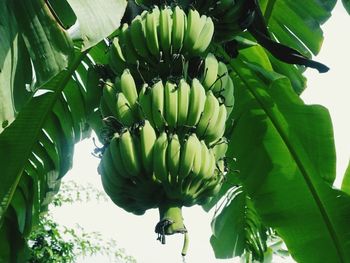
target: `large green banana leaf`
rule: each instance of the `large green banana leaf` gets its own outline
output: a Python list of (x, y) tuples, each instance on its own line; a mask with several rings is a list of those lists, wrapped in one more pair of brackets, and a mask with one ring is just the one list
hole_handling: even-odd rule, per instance
[[(270, 30), (275, 38), (280, 42), (291, 46), (308, 56), (311, 57), (311, 52), (317, 54), (320, 49), (323, 38), (322, 32), (320, 25), (326, 21), (330, 16), (336, 1), (322, 1), (322, 3), (318, 1), (293, 1), (285, 0), (275, 1), (261, 0), (259, 2), (268, 24)], [(258, 45), (240, 51), (240, 55), (243, 60), (263, 68), (267, 71), (273, 70), (282, 74), (288, 77), (295, 92), (299, 95), (305, 87), (306, 80), (302, 73), (306, 70), (302, 67), (287, 64), (279, 61)], [(218, 200), (223, 196), (230, 187), (237, 184), (237, 178), (234, 176), (229, 177), (220, 194), (204, 207), (207, 210), (213, 207)], [(230, 246), (226, 246), (226, 250), (222, 248), (214, 245), (214, 250), (220, 258), (231, 254), (237, 256), (242, 254), (235, 243)], [(228, 222), (232, 222), (232, 220), (224, 223), (222, 233), (230, 233), (230, 229), (233, 236), (231, 238), (237, 240), (245, 240), (238, 233)], [(334, 180), (335, 173), (331, 172), (324, 178), (330, 182)], [(293, 19), (288, 19), (285, 15), (291, 13)], [(231, 208), (224, 214), (229, 214), (233, 212)], [(255, 72), (251, 72), (252, 76), (257, 77)], [(329, 169), (335, 169), (332, 163)], [(244, 248), (248, 251), (251, 249), (248, 246)], [(245, 208), (240, 212), (245, 214)], [(261, 239), (257, 239), (258, 244)], [(303, 30), (307, 32), (303, 34)], [(234, 209), (237, 209), (237, 204)], [(226, 222), (224, 220), (219, 222)]]
[[(331, 188), (335, 177), (335, 153), (331, 121), (327, 110), (320, 106), (314, 105), (305, 105), (292, 90), (290, 82), (287, 78), (266, 71), (261, 68), (244, 63), (239, 59), (229, 61), (235, 77), (237, 103), (234, 116), (236, 123), (233, 129), (229, 150), (231, 156), (237, 158), (237, 167), (240, 171), (239, 177), (252, 200), (256, 209), (264, 224), (275, 229), (286, 243), (291, 254), (298, 262), (350, 262), (350, 245), (349, 241), (350, 229), (348, 222), (350, 215), (350, 197), (341, 191)], [(234, 226), (227, 225), (225, 230), (234, 233)], [(228, 176), (238, 176), (232, 174)]]

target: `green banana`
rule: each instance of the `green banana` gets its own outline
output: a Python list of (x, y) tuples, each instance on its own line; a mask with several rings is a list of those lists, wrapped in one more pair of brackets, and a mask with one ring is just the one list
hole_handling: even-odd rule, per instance
[(216, 141), (222, 137), (225, 131), (225, 126), (227, 117), (227, 113), (226, 106), (223, 104), (222, 103), (219, 107), (219, 112), (216, 122), (210, 122), (207, 129), (205, 139), (207, 143), (211, 143)]
[(134, 176), (138, 176), (141, 172), (141, 159), (139, 155), (140, 153), (140, 145), (138, 145), (138, 141), (134, 139), (132, 135), (127, 129), (127, 131), (120, 135), (120, 139), (119, 146), (121, 156), (125, 167), (129, 174), (133, 175)]
[(161, 182), (163, 183), (163, 184), (168, 182), (168, 177), (167, 158), (168, 138), (167, 134), (163, 131), (157, 139), (154, 145), (154, 152), (153, 161), (154, 161), (153, 165), (155, 177)]
[(182, 48), (186, 29), (187, 18), (185, 12), (178, 6), (177, 5), (174, 9), (172, 16), (172, 22), (173, 20), (172, 29), (172, 52), (176, 54), (180, 52)]
[(152, 114), (153, 120), (155, 125), (158, 130), (162, 130), (163, 129), (165, 124), (164, 113), (164, 87), (162, 81), (163, 80), (160, 80), (152, 86), (152, 91), (151, 89), (152, 95)]
[(197, 137), (196, 138), (195, 143), (196, 141), (196, 147), (197, 151), (195, 152), (195, 156), (193, 162), (192, 170), (191, 170), (194, 175), (197, 176), (200, 172), (202, 165), (202, 157), (201, 144)]
[(163, 7), (160, 11), (159, 20), (159, 32), (158, 32), (160, 47), (164, 54), (169, 55), (171, 46), (171, 41), (172, 31), (171, 33), (172, 27), (172, 21), (173, 23), (171, 16), (172, 16), (172, 12), (171, 8), (167, 7)]
[(220, 61), (218, 64), (218, 76), (214, 86), (213, 89), (212, 89), (215, 94), (218, 93), (222, 92), (226, 87), (228, 82), (229, 76), (227, 67), (224, 63)]
[(206, 21), (206, 16), (203, 15), (202, 18), (196, 9), (190, 9), (187, 16), (187, 28), (185, 33), (184, 42), (184, 47), (186, 51), (191, 52), (194, 45), (199, 37), (199, 35)]
[(201, 54), (205, 52), (210, 44), (211, 43), (214, 31), (214, 24), (211, 18), (209, 17), (205, 17), (206, 19), (205, 23), (200, 33), (193, 46), (192, 47), (192, 52), (195, 54)]
[[(191, 174), (191, 178), (190, 179), (189, 177), (184, 186), (184, 192), (186, 196), (187, 201), (194, 202), (197, 197), (197, 192), (206, 185), (208, 181), (211, 181), (214, 174), (216, 168), (216, 164), (215, 159), (213, 155), (206, 147), (204, 142), (202, 140), (201, 145), (202, 154), (201, 152), (202, 164), (201, 171), (197, 174), (196, 174), (192, 172)], [(202, 163), (206, 161), (206, 164)]]
[(129, 127), (134, 123), (136, 122), (136, 119), (135, 119), (129, 103), (127, 99), (122, 92), (120, 92), (116, 94), (116, 117), (120, 123), (121, 123), (125, 126)]
[(159, 9), (156, 5), (152, 10), (151, 12), (147, 13), (145, 23), (145, 33), (146, 43), (149, 50), (152, 55), (157, 59), (159, 59), (160, 55), (160, 49), (158, 35), (159, 17), (159, 13), (160, 13)]
[(125, 66), (126, 62), (126, 60), (123, 54), (122, 49), (120, 45), (119, 39), (117, 36), (115, 39), (114, 37), (112, 44), (109, 49), (109, 55), (108, 60), (109, 58), (109, 64), (112, 70), (115, 74), (120, 74)]
[(115, 116), (115, 112), (113, 113), (112, 113), (103, 97), (102, 97), (100, 101), (99, 109), (103, 118), (110, 116)]
[(188, 112), (190, 103), (190, 86), (186, 81), (185, 79), (181, 79), (178, 85), (178, 104), (177, 123), (177, 127), (181, 127), (185, 125), (187, 121)]
[(234, 104), (235, 100), (234, 95), (234, 85), (232, 80), (231, 77), (228, 77), (228, 80), (224, 90), (221, 93), (221, 94), (224, 98), (224, 103), (226, 107), (227, 113), (227, 117), (228, 119), (233, 109)]
[(176, 128), (177, 123), (178, 103), (178, 89), (175, 84), (169, 81), (167, 81), (164, 88), (165, 102), (165, 119), (169, 127), (174, 128)]
[(218, 61), (213, 53), (208, 53), (204, 61), (204, 67), (203, 74), (201, 80), (202, 84), (206, 91), (207, 91), (213, 87), (213, 85), (217, 79), (218, 69)]
[(204, 109), (206, 98), (205, 90), (201, 84), (198, 79), (194, 78), (192, 81), (192, 83), (190, 91), (190, 99), (188, 112), (187, 125), (190, 126), (195, 126), (198, 122)]
[[(200, 141), (201, 145), (201, 160), (202, 164), (199, 172), (198, 173), (198, 177), (203, 178), (203, 179), (209, 176), (209, 170), (212, 164), (211, 155), (208, 148), (207, 149), (206, 143), (202, 140)], [(215, 158), (214, 160), (214, 168), (215, 166)]]
[(132, 21), (129, 28), (130, 32), (130, 36), (135, 50), (136, 50), (137, 54), (148, 62), (150, 63), (152, 61), (149, 59), (151, 55), (146, 43), (145, 28), (145, 20), (143, 16), (141, 15), (137, 15)]
[(130, 69), (125, 69), (122, 74), (120, 80), (120, 87), (121, 91), (129, 102), (130, 108), (134, 115), (137, 116), (137, 110), (136, 106), (137, 106), (138, 95), (135, 81), (132, 75), (129, 70)]
[(154, 126), (154, 123), (152, 113), (152, 94), (151, 87), (150, 87), (146, 84), (144, 84), (141, 89), (140, 93), (139, 94), (138, 101), (140, 109), (141, 114), (139, 114), (149, 121), (152, 126)]
[(119, 174), (123, 177), (129, 178), (135, 175), (129, 173), (124, 164), (123, 160), (121, 156), (122, 154), (120, 150), (120, 140), (119, 135), (117, 136), (115, 135), (110, 142), (110, 144), (108, 147), (109, 151), (111, 152), (111, 156), (113, 161), (115, 165), (114, 166), (118, 174)]
[(107, 105), (109, 109), (112, 113), (115, 112), (116, 106), (115, 108), (116, 98), (116, 91), (113, 84), (110, 80), (108, 80), (104, 83), (103, 90), (103, 95), (102, 93), (103, 98)]
[(183, 181), (189, 174), (192, 171), (195, 158), (197, 152), (200, 152), (200, 143), (198, 143), (198, 139), (195, 133), (192, 133), (187, 139), (184, 144), (183, 149), (181, 149), (180, 164), (179, 170), (178, 181)]
[(223, 137), (213, 145), (210, 149), (213, 153), (215, 157), (216, 162), (217, 161), (225, 157), (227, 149), (228, 149), (228, 143), (226, 138), (224, 137)]
[(197, 126), (196, 132), (200, 138), (205, 137), (206, 137), (208, 131), (211, 124), (215, 124), (219, 114), (219, 110), (220, 106), (218, 101), (214, 94), (210, 91), (208, 91), (207, 94), (203, 113), (200, 118), (199, 122)]
[(107, 173), (111, 173), (111, 168), (110, 164), (107, 164), (107, 158), (104, 156), (107, 154), (104, 154), (98, 167), (98, 172), (101, 176), (101, 179), (102, 185), (104, 189), (108, 196), (114, 195), (113, 194), (113, 184), (110, 183), (108, 178), (107, 177)]
[(144, 169), (147, 173), (148, 176), (151, 176), (153, 172), (153, 151), (154, 145), (157, 139), (156, 133), (152, 126), (148, 120), (146, 120), (142, 128), (141, 126), (140, 133), (141, 154), (141, 157)]
[(169, 172), (171, 176), (171, 180), (170, 180), (172, 184), (176, 184), (179, 168), (180, 161), (181, 145), (177, 134), (173, 134), (170, 139), (170, 141), (167, 150), (167, 164)]
[(124, 52), (125, 58), (126, 63), (133, 65), (137, 65), (138, 60), (139, 62), (139, 57), (132, 43), (132, 38), (131, 40), (130, 32), (128, 24), (124, 23), (121, 28), (121, 33), (119, 37), (120, 39), (121, 47)]

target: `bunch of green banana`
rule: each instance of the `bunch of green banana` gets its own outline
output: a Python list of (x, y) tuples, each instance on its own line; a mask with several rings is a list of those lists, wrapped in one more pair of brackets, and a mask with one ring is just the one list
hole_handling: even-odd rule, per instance
[[(165, 244), (165, 235), (180, 233), (185, 234), (184, 255), (187, 247), (187, 231), (182, 218), (181, 207), (205, 203), (218, 193), (225, 179), (227, 142), (224, 136), (227, 121), (234, 103), (234, 86), (227, 67), (212, 54), (207, 51), (212, 41), (216, 21), (211, 18), (210, 12), (219, 14), (218, 10), (229, 2), (210, 2), (199, 1), (194, 4), (203, 8), (211, 4), (216, 7), (221, 6), (217, 11), (211, 9), (202, 15), (196, 9), (188, 8), (189, 2), (181, 1), (186, 10), (176, 6), (155, 6), (135, 17), (130, 24), (122, 25), (109, 50), (109, 67), (113, 70), (112, 76), (104, 82), (100, 108), (104, 122), (110, 130), (102, 152), (102, 158), (98, 169), (104, 189), (114, 203), (129, 212), (140, 215), (148, 209), (158, 207), (160, 214), (160, 221), (155, 228), (161, 242)], [(239, 9), (240, 2), (232, 1)], [(151, 3), (139, 0), (144, 5)]]
[(214, 32), (214, 25), (212, 19), (204, 15), (201, 16), (196, 10), (190, 9), (187, 15), (179, 6), (171, 7), (165, 6), (161, 8), (156, 6), (149, 12), (144, 11), (141, 15), (136, 16), (132, 21), (130, 25), (125, 24), (121, 27), (119, 35), (112, 42), (109, 52), (109, 64), (114, 73), (118, 75), (127, 67), (131, 69), (134, 73), (139, 73), (141, 79), (149, 81), (155, 77), (160, 77), (172, 75), (181, 75), (183, 71), (183, 59), (187, 59), (191, 57), (204, 54), (211, 42)]
[(243, 32), (250, 25), (254, 18), (254, 13), (251, 1), (243, 0), (197, 0), (193, 1), (187, 0), (174, 1), (154, 0), (137, 0), (136, 3), (143, 6), (148, 6), (168, 4), (173, 3), (180, 6), (185, 9), (194, 8), (200, 13), (212, 18), (215, 25), (215, 30), (214, 39), (219, 42), (232, 40), (236, 35)]

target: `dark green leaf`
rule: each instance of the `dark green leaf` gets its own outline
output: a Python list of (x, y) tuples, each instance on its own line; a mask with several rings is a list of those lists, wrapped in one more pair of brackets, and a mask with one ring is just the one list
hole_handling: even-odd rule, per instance
[(48, 0), (47, 3), (50, 9), (55, 16), (59, 21), (62, 26), (66, 29), (70, 27), (75, 23), (77, 18), (72, 9), (66, 0)]
[(305, 55), (310, 56), (310, 51), (314, 54), (319, 53), (323, 38), (323, 34), (320, 25), (324, 23), (331, 15), (331, 12), (337, 0), (320, 1), (316, 0), (305, 1), (301, 0), (280, 0), (276, 1), (264, 0), (260, 2), (268, 23), (269, 29), (274, 35), (278, 41), (299, 51)]
[(342, 0), (343, 5), (347, 12), (350, 14), (350, 1), (348, 0)]
[[(331, 16), (331, 12), (337, 0), (320, 1), (316, 0), (305, 1), (299, 0), (260, 0), (259, 2), (267, 21), (269, 30), (278, 42), (297, 50), (307, 57), (311, 58), (311, 52), (315, 55), (319, 52), (323, 41), (323, 33), (320, 26)], [(306, 81), (302, 75), (306, 67), (289, 65), (276, 59), (270, 54), (269, 55), (272, 66), (275, 71), (288, 77), (292, 83), (294, 89), (299, 95), (305, 89)]]

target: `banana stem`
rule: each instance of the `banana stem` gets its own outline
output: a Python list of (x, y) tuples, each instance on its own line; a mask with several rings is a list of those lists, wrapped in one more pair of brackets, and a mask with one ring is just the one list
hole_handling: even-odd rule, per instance
[(184, 225), (183, 220), (181, 206), (176, 205), (172, 204), (167, 204), (159, 207), (160, 220), (157, 224), (155, 228), (155, 232), (159, 235), (157, 239), (163, 244), (165, 244), (165, 235), (171, 235), (176, 233), (180, 233), (184, 234), (187, 233), (187, 229)]

